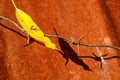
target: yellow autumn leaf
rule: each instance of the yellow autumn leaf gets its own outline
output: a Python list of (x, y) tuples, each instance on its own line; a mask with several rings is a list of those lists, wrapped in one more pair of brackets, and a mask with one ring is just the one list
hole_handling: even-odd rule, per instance
[(38, 41), (42, 42), (45, 46), (49, 48), (58, 50), (55, 45), (55, 44), (51, 42), (51, 40), (47, 37), (45, 37), (43, 31), (42, 33), (42, 29), (41, 31), (40, 29), (36, 23), (34, 22), (30, 16), (20, 9), (17, 8), (13, 0), (12, 1), (12, 2), (16, 10), (16, 16), (18, 21), (26, 32), (33, 38)]

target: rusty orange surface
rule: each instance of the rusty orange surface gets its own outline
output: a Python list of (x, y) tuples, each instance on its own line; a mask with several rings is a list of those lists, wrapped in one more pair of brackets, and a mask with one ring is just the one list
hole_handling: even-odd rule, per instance
[[(97, 56), (101, 55), (96, 51), (96, 48), (90, 47), (85, 47), (81, 46), (80, 49), (80, 53), (78, 56), (77, 51), (77, 46), (71, 44), (59, 39), (53, 38), (50, 39), (56, 44), (59, 49), (63, 50), (64, 54), (65, 55), (62, 55), (58, 52), (47, 48), (34, 40), (29, 46), (25, 46), (27, 41), (27, 39), (24, 34), (13, 25), (12, 24), (1, 19), (0, 20), (0, 80), (119, 80), (120, 78), (120, 51), (114, 49), (108, 48), (100, 48), (100, 49), (104, 54), (108, 54), (108, 55), (104, 57), (106, 59), (102, 69), (101, 70), (101, 65), (99, 60), (95, 58), (95, 57), (92, 53), (96, 54)], [(93, 44), (95, 43), (110, 44), (120, 47), (120, 0), (33, 0), (14, 0), (18, 8), (22, 9), (24, 11), (31, 16), (33, 20), (37, 23), (44, 33), (49, 34), (56, 34), (54, 30), (55, 28), (59, 35), (65, 36), (69, 38), (74, 38), (72, 39), (78, 40), (80, 36), (84, 34), (85, 37), (83, 38), (81, 42)], [(0, 15), (7, 17), (13, 20), (18, 23), (16, 18), (15, 15), (15, 9), (13, 5), (12, 4), (11, 0), (1, 0), (0, 3)], [(67, 63), (65, 62), (68, 61)]]

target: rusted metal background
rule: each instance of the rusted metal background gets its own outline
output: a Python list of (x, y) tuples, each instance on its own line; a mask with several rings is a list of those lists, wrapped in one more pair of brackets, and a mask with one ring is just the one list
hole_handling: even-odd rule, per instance
[[(103, 58), (107, 58), (106, 59), (102, 69), (100, 67), (100, 61), (95, 58), (92, 53), (96, 54), (98, 56), (101, 54), (96, 51), (96, 48), (86, 47), (82, 47), (81, 45), (79, 56), (77, 53), (77, 46), (68, 43), (64, 41), (53, 38), (50, 39), (56, 44), (59, 49), (62, 49), (65, 55), (61, 55), (59, 52), (49, 49), (37, 42), (33, 41), (30, 45), (25, 47), (26, 41), (27, 40), (21, 32), (21, 31), (17, 29), (14, 25), (1, 19), (0, 20), (0, 80), (120, 80), (120, 51), (114, 49), (106, 48), (100, 48), (100, 50), (105, 54), (109, 54)], [(39, 26), (44, 32), (44, 33), (51, 34), (56, 34), (54, 30), (55, 28), (59, 35), (65, 36), (77, 40), (80, 36), (84, 34), (85, 36), (83, 40), (81, 42), (93, 44), (91, 43), (95, 43), (110, 44), (117, 46), (120, 46), (120, 0), (14, 0), (18, 8), (22, 9), (24, 11), (32, 17), (32, 18)], [(0, 0), (0, 15), (5, 16), (13, 20), (18, 23), (16, 18), (15, 15), (15, 9), (11, 1), (12, 0)], [(65, 66), (66, 60), (68, 60), (68, 62)]]

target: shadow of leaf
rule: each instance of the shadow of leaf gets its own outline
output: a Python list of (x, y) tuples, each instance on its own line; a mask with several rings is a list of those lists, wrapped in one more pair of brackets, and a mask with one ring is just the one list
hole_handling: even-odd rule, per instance
[[(79, 58), (79, 57), (75, 52), (70, 46), (67, 42), (62, 39), (58, 38), (59, 44), (61, 48), (61, 51), (62, 49), (63, 53), (60, 52), (62, 56), (66, 59), (66, 61), (65, 65), (67, 65), (67, 64), (69, 60), (69, 59), (78, 65), (82, 66), (85, 70), (92, 71), (89, 67), (89, 66), (85, 64), (83, 60)], [(54, 30), (56, 33), (58, 35), (55, 29)]]

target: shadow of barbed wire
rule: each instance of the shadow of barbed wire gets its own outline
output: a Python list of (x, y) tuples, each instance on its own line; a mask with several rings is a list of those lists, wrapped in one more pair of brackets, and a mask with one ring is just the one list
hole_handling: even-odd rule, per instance
[(102, 58), (100, 57), (103, 57), (104, 61), (108, 60), (115, 59), (115, 58), (120, 59), (120, 56), (116, 55), (117, 56), (105, 57), (109, 55), (107, 54), (105, 54), (101, 56), (97, 56), (97, 55), (93, 53), (92, 52), (93, 56), (79, 56), (80, 59), (84, 58), (85, 60), (85, 58), (88, 59), (93, 59), (101, 63), (100, 64), (101, 70), (103, 65), (102, 62)]

